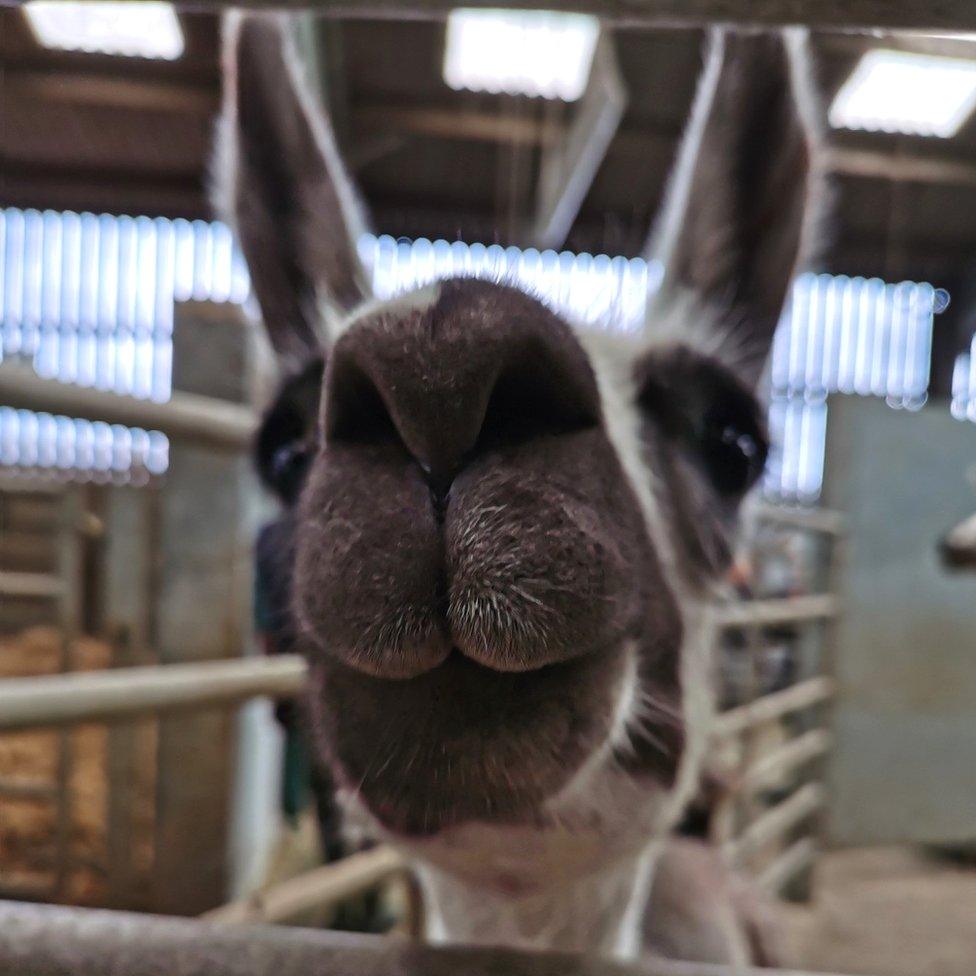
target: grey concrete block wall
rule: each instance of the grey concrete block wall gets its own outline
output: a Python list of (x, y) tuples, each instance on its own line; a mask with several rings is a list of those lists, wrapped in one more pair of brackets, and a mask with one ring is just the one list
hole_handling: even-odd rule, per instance
[[(242, 656), (249, 645), (251, 630), (252, 548), (262, 505), (248, 455), (182, 441), (171, 442), (170, 466), (160, 489), (154, 625), (154, 641), (161, 664)], [(155, 904), (158, 910), (176, 914), (196, 914), (225, 900), (233, 867), (228, 863), (237, 750), (237, 718), (231, 710), (217, 709), (165, 718), (160, 722), (157, 855)], [(237, 402), (250, 402), (254, 386), (255, 329), (236, 306), (190, 304), (178, 306), (174, 335), (174, 389)]]
[(976, 425), (953, 420), (944, 401), (930, 404), (918, 413), (891, 410), (878, 399), (834, 397), (829, 404), (825, 504), (847, 513), (850, 535), (838, 583), (843, 605), (837, 636), (836, 667), (841, 690), (835, 716), (837, 743), (830, 769), (829, 837), (838, 844), (900, 841), (956, 842), (976, 840), (976, 575), (950, 575), (940, 565), (935, 545), (944, 531), (976, 507), (976, 496), (966, 473), (976, 462)]

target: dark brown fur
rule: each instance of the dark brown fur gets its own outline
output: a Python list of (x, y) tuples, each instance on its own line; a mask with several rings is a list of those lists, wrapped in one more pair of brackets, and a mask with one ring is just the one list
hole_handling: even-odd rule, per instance
[[(638, 643), (648, 686), (676, 712), (679, 696), (677, 666), (681, 632), (677, 608), (653, 552), (641, 514), (602, 426), (595, 381), (576, 339), (561, 321), (518, 292), (483, 282), (444, 282), (438, 300), (427, 310), (363, 318), (335, 345), (327, 385), (324, 443), (303, 498), (297, 581), (298, 606), (305, 631), (316, 647), (318, 688), (327, 717), (342, 706), (344, 728), (326, 718), (343, 776), (387, 825), (436, 830), (461, 818), (511, 816), (565, 783), (607, 732), (624, 640)], [(680, 753), (680, 737), (671, 734), (669, 755), (656, 754), (655, 768), (670, 781)], [(353, 669), (383, 680), (370, 692), (370, 680), (353, 680)], [(479, 680), (490, 708), (477, 706)], [(448, 481), (450, 491), (439, 496), (436, 479)], [(392, 749), (398, 758), (376, 763)]]

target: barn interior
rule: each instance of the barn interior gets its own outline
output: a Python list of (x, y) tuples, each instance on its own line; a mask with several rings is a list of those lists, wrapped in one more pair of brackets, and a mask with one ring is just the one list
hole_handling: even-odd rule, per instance
[[(0, 4), (0, 898), (22, 902), (383, 934), (382, 939), (419, 939), (424, 906), (398, 852), (358, 837), (324, 842), (288, 702), (304, 688), (305, 666), (296, 654), (266, 654), (254, 541), (278, 509), (254, 472), (250, 445), (277, 378), (238, 244), (212, 208), (214, 129), (221, 103), (220, 3), (54, 3)], [(875, 976), (971, 976), (976, 937), (976, 355), (976, 17), (964, 3), (904, 4), (896, 15), (860, 2), (826, 5), (808, 29), (815, 80), (826, 121), (822, 154), (831, 205), (818, 264), (797, 277), (775, 341), (765, 385), (772, 453), (743, 518), (743, 534), (714, 625), (719, 707), (712, 749), (722, 788), (696, 811), (697, 829), (771, 901), (782, 931), (784, 968)], [(453, 273), (507, 277), (601, 329), (635, 330), (664, 272), (647, 248), (698, 85), (707, 30), (740, 8), (749, 28), (792, 23), (789, 4), (771, 1), (761, 16), (740, 3), (539, 3), (547, 12), (390, 3), (322, 0), (295, 24), (296, 40), (369, 219), (358, 248), (381, 298)]]

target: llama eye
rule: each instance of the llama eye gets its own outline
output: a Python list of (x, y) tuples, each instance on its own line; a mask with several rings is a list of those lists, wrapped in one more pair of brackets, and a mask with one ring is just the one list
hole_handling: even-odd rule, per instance
[(710, 480), (720, 494), (731, 496), (742, 494), (758, 480), (765, 465), (767, 451), (765, 440), (758, 429), (735, 422), (710, 418), (706, 424), (700, 440), (701, 453)]
[(254, 446), (254, 458), (259, 475), (265, 486), (274, 492), (287, 507), (294, 503), (306, 477), (317, 439), (317, 422), (325, 360), (315, 357), (300, 372), (285, 379), (259, 427)]
[(720, 496), (735, 502), (760, 478), (765, 465), (768, 447), (762, 411), (756, 397), (730, 371), (714, 361), (683, 348), (649, 354), (641, 363), (639, 406), (644, 416), (699, 469)]
[(308, 467), (309, 455), (307, 444), (303, 441), (293, 441), (277, 448), (274, 452), (271, 459), (271, 475), (282, 494), (290, 496), (297, 492), (303, 481)]

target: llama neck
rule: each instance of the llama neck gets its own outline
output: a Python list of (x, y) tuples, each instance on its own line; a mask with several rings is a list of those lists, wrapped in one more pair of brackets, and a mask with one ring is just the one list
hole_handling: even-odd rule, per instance
[(594, 953), (624, 959), (636, 959), (642, 948), (641, 928), (658, 852), (656, 843), (639, 856), (565, 883), (553, 884), (528, 894), (508, 895), (447, 873), (426, 863), (418, 866), (418, 874), (424, 894), (426, 915), (426, 935), (428, 942), (500, 946), (525, 950), (547, 950)]

